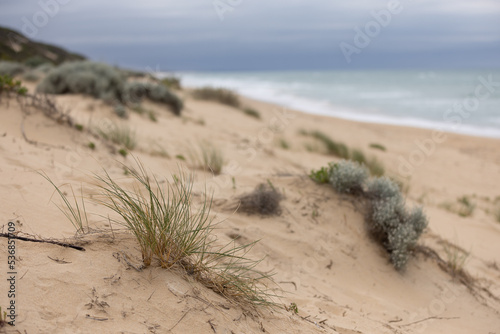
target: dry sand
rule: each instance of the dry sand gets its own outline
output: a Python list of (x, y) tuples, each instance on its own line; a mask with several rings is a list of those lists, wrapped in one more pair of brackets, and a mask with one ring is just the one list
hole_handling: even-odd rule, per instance
[[(84, 243), (85, 252), (48, 244), (17, 241), (16, 326), (1, 328), (6, 333), (344, 333), (500, 333), (500, 225), (493, 213), (500, 203), (494, 199), (500, 195), (500, 140), (450, 134), (428, 155), (418, 154), (416, 141), (432, 139), (432, 131), (413, 128), (361, 123), (307, 114), (248, 99), (243, 102), (261, 112), (262, 120), (252, 118), (233, 108), (214, 103), (191, 100), (185, 91), (186, 107), (181, 118), (174, 116), (163, 107), (149, 103), (146, 107), (156, 111), (158, 123), (133, 113), (127, 123), (137, 132), (138, 146), (132, 153), (155, 175), (168, 177), (182, 166), (193, 167), (175, 156), (187, 155), (188, 147), (202, 140), (210, 141), (224, 152), (227, 161), (222, 175), (214, 178), (210, 173), (196, 170), (198, 186), (207, 183), (214, 192), (214, 212), (223, 223), (218, 233), (221, 240), (230, 241), (228, 235), (236, 233), (245, 241), (261, 240), (250, 254), (256, 258), (267, 256), (260, 268), (275, 270), (275, 280), (285, 292), (281, 304), (297, 303), (299, 315), (279, 309), (252, 314), (178, 273), (153, 266), (138, 272), (126, 263), (140, 264), (141, 256), (134, 238), (114, 225), (114, 233), (96, 232), (74, 238), (76, 231), (56, 206), (60, 201), (49, 184), (35, 171), (45, 171), (57, 185), (67, 184), (89, 196), (96, 191), (86, 183), (105, 168), (114, 178), (125, 178), (121, 162), (133, 167), (135, 160), (111, 153), (109, 145), (85, 131), (81, 132), (55, 122), (36, 112), (26, 117), (14, 100), (0, 104), (0, 219), (6, 233), (8, 221), (16, 222), (16, 231), (41, 237)], [(464, 267), (472, 276), (469, 288), (441, 268), (437, 259), (431, 255), (415, 254), (404, 273), (395, 272), (383, 248), (370, 239), (361, 213), (353, 202), (337, 195), (329, 186), (316, 184), (306, 176), (309, 171), (337, 160), (324, 154), (318, 143), (298, 134), (300, 129), (319, 130), (382, 161), (389, 175), (399, 178), (406, 186), (408, 204), (423, 203), (431, 224), (419, 244), (432, 248), (446, 263), (449, 253), (461, 257), (468, 252)], [(234, 213), (230, 208), (238, 195), (248, 192), (267, 179), (284, 192), (283, 214), (270, 218)], [(86, 96), (61, 96), (56, 101), (86, 128), (102, 124), (106, 118), (118, 122), (110, 107)], [(0, 238), (0, 306), (4, 309), (7, 305), (7, 238)], [(467, 194), (477, 205), (471, 217), (462, 217), (444, 207)], [(409, 159), (410, 154), (417, 163), (408, 178), (400, 174), (400, 156)], [(90, 227), (110, 230), (106, 219), (91, 216)], [(370, 143), (379, 143), (388, 148), (386, 152), (370, 148)], [(107, 215), (101, 208), (89, 205), (88, 211)], [(288, 150), (280, 146), (282, 139), (290, 143)], [(95, 151), (86, 147), (91, 140), (96, 144)], [(21, 123), (27, 136), (32, 144), (23, 139)]]

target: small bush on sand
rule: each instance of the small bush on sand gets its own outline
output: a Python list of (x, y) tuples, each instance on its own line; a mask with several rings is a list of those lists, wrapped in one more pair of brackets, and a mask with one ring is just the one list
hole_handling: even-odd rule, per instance
[(141, 102), (145, 97), (155, 102), (161, 103), (169, 106), (173, 113), (179, 116), (184, 105), (180, 98), (163, 85), (159, 84), (144, 82), (127, 82), (124, 87), (124, 97), (127, 102), (136, 104)]
[(317, 171), (313, 171), (310, 176), (314, 180), (322, 183), (328, 173), (330, 183), (337, 192), (344, 194), (352, 194), (366, 203), (368, 228), (372, 234), (386, 249), (390, 255), (391, 262), (398, 271), (404, 269), (413, 249), (428, 223), (427, 219), (421, 207), (417, 207), (409, 210), (405, 206), (405, 201), (397, 183), (385, 177), (377, 177), (368, 182), (368, 169), (356, 162), (344, 160), (336, 164), (330, 164), (328, 168), (323, 168)]
[(36, 71), (46, 74), (55, 68), (55, 66), (51, 63), (45, 63), (36, 67)]
[(38, 56), (34, 56), (25, 60), (24, 63), (25, 65), (31, 68), (35, 68), (47, 63), (52, 64), (46, 59)]
[[(96, 176), (97, 186), (101, 194), (94, 197), (94, 202), (116, 213), (118, 218), (111, 220), (112, 222), (126, 227), (135, 237), (141, 250), (144, 267), (156, 264), (163, 268), (181, 270), (215, 292), (231, 300), (244, 305), (257, 306), (276, 306), (271, 298), (275, 296), (267, 287), (266, 283), (273, 283), (269, 274), (255, 270), (260, 261), (253, 260), (247, 256), (255, 243), (236, 245), (234, 240), (223, 246), (219, 243), (213, 232), (216, 227), (214, 217), (211, 213), (212, 198), (204, 195), (196, 208), (193, 202), (193, 175), (182, 173), (178, 176), (174, 176), (174, 181), (162, 180), (149, 176), (142, 165), (138, 163), (138, 170), (123, 166), (134, 184), (132, 189), (124, 188), (104, 170), (104, 176)], [(63, 192), (59, 191), (66, 205), (74, 212), (79, 212), (79, 208), (74, 208)], [(82, 215), (76, 214), (77, 219)]]
[(0, 75), (7, 75), (13, 77), (24, 73), (27, 69), (25, 66), (19, 63), (6, 61), (0, 61)]
[(500, 205), (497, 205), (494, 211), (494, 214), (496, 221), (500, 223)]
[(123, 93), (123, 82), (124, 78), (120, 72), (109, 65), (87, 61), (80, 61), (66, 63), (50, 71), (44, 79), (38, 84), (37, 91), (41, 93), (54, 94), (81, 94), (88, 95), (110, 102), (116, 101), (123, 102), (122, 91)]
[(173, 76), (169, 76), (162, 79), (161, 82), (164, 85), (168, 88), (171, 89), (181, 90), (182, 88), (181, 83), (181, 79), (177, 77)]
[(27, 88), (23, 86), (22, 85), (21, 81), (15, 80), (10, 76), (8, 75), (0, 75), (0, 99), (2, 95), (10, 96), (11, 95), (23, 96), (27, 94)]
[(41, 79), (39, 78), (41, 77), (40, 73), (34, 70), (31, 70), (26, 72), (22, 75), (22, 79), (29, 82), (36, 82)]
[(351, 194), (353, 195), (362, 194), (366, 182), (369, 176), (369, 172), (365, 167), (356, 162), (343, 160), (338, 163), (331, 165), (330, 176), (329, 181), (337, 192), (344, 194)]
[(245, 108), (241, 111), (243, 111), (243, 113), (251, 117), (253, 117), (257, 119), (259, 119), (261, 118), (260, 113), (256, 110), (252, 108)]
[(122, 104), (116, 104), (114, 108), (114, 113), (119, 117), (123, 119), (128, 119), (129, 117), (128, 111), (127, 111), (126, 107)]
[(281, 211), (280, 202), (283, 198), (282, 194), (277, 190), (270, 184), (259, 184), (253, 192), (238, 197), (239, 203), (238, 211), (241, 211), (249, 214), (272, 215), (280, 215), (282, 210)]
[(208, 100), (217, 102), (237, 108), (241, 107), (241, 103), (237, 94), (230, 90), (221, 88), (204, 87), (193, 90), (192, 94), (195, 99)]
[(472, 215), (475, 209), (476, 205), (476, 204), (472, 202), (470, 198), (467, 196), (463, 196), (457, 199), (458, 204), (458, 208), (457, 213), (462, 217), (468, 217)]
[(322, 184), (329, 183), (330, 181), (330, 175), (331, 165), (330, 163), (328, 167), (323, 167), (318, 170), (313, 170), (310, 172), (309, 177), (316, 182)]

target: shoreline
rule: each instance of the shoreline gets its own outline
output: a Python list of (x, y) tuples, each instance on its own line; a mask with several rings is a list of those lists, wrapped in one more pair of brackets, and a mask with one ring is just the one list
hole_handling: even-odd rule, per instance
[[(487, 103), (484, 112), (491, 113), (491, 108), (495, 105), (489, 105), (487, 101), (494, 92), (488, 85), (492, 79), (491, 73), (487, 76), (479, 70), (471, 70), (472, 73), (478, 72), (479, 77), (469, 83), (471, 92), (481, 92), (485, 94), (463, 98), (453, 96), (464, 96), (459, 87), (438, 98), (427, 96), (429, 90), (422, 90), (423, 83), (413, 80), (411, 84), (403, 86), (400, 91), (394, 92), (400, 94), (410, 94), (410, 100), (417, 98), (416, 103), (431, 103), (427, 109), (420, 107), (407, 115), (399, 115), (398, 110), (416, 109), (406, 105), (400, 100), (395, 100), (393, 105), (380, 104), (377, 99), (360, 104), (344, 101), (343, 106), (327, 97), (322, 98), (316, 94), (297, 94), (294, 89), (325, 89), (324, 83), (316, 86), (315, 82), (305, 78), (292, 78), (294, 87), (282, 88), (282, 79), (275, 78), (259, 77), (259, 71), (253, 77), (249, 74), (240, 78), (238, 72), (233, 72), (233, 76), (219, 77), (217, 73), (179, 73), (178, 77), (185, 83), (185, 87), (190, 89), (208, 86), (224, 88), (232, 90), (241, 96), (269, 103), (278, 104), (294, 110), (300, 110), (307, 113), (370, 123), (406, 126), (434, 130), (442, 130), (447, 133), (453, 133), (474, 136), (500, 139), (500, 123), (490, 115), (477, 114), (482, 118), (476, 120), (475, 125), (468, 121), (471, 114), (478, 113), (479, 103)], [(415, 117), (420, 111), (424, 116), (430, 112), (439, 117)], [(173, 74), (161, 73), (158, 78)], [(349, 91), (353, 83), (346, 82)], [(373, 94), (377, 92), (371, 91), (368, 87), (368, 93)], [(333, 82), (334, 87), (338, 86), (339, 82)], [(284, 75), (290, 72), (276, 72)], [(422, 71), (422, 75), (429, 74)], [(373, 104), (363, 105), (368, 102)], [(429, 84), (435, 84), (431, 80)]]

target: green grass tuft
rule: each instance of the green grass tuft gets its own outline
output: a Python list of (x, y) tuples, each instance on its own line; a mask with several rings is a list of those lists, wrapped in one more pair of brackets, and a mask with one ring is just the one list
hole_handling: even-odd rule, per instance
[(110, 141), (118, 145), (122, 145), (129, 150), (133, 150), (137, 145), (136, 136), (135, 132), (131, 130), (128, 126), (124, 124), (120, 125), (113, 123), (109, 123), (107, 127), (98, 128), (98, 134), (105, 139)]
[(241, 103), (237, 94), (230, 90), (222, 88), (206, 87), (201, 88), (194, 89), (192, 94), (195, 99), (214, 101), (219, 103), (237, 108), (240, 108)]
[(251, 117), (253, 117), (257, 119), (260, 119), (261, 117), (260, 113), (256, 110), (252, 108), (245, 108), (241, 111), (243, 111), (243, 113)]
[(221, 173), (223, 166), (225, 162), (224, 157), (222, 151), (211, 143), (207, 142), (200, 142), (197, 147), (189, 149), (189, 153), (191, 162), (201, 169), (212, 172), (213, 174), (217, 175)]
[[(104, 170), (103, 176), (95, 175), (100, 194), (92, 198), (95, 203), (117, 214), (110, 222), (124, 226), (135, 236), (141, 252), (144, 266), (157, 265), (165, 269), (175, 268), (180, 269), (199, 282), (230, 300), (243, 305), (255, 306), (276, 306), (272, 299), (277, 296), (268, 288), (266, 283), (273, 283), (271, 275), (257, 270), (256, 267), (262, 260), (252, 260), (248, 255), (255, 242), (237, 246), (233, 240), (226, 244), (220, 244), (212, 232), (216, 227), (215, 218), (211, 213), (212, 197), (203, 195), (199, 204), (195, 207), (193, 200), (193, 185), (194, 175), (182, 173), (173, 176), (174, 181), (161, 181), (148, 175), (143, 165), (139, 163), (137, 169), (129, 168), (123, 165), (125, 172), (134, 183), (131, 189), (123, 187)], [(74, 217), (83, 217), (79, 206), (73, 207), (62, 192), (46, 176), (42, 174), (56, 189), (63, 198), (67, 207), (75, 214), (66, 216), (73, 222)]]
[(376, 143), (371, 143), (369, 147), (375, 149), (385, 152), (386, 151), (386, 147), (380, 144)]

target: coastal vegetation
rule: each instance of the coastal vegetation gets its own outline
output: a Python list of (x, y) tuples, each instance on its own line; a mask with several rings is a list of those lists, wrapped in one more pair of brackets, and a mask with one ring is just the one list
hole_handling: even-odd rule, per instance
[(379, 177), (369, 178), (369, 170), (358, 162), (343, 160), (337, 163), (331, 163), (326, 167), (311, 171), (310, 176), (314, 181), (321, 183), (329, 183), (335, 191), (341, 194), (350, 195), (357, 201), (364, 203), (365, 216), (368, 228), (372, 235), (388, 252), (393, 266), (398, 270), (403, 270), (420, 236), (428, 224), (427, 219), (421, 207), (409, 209), (405, 208), (405, 201), (398, 185), (387, 177)]

